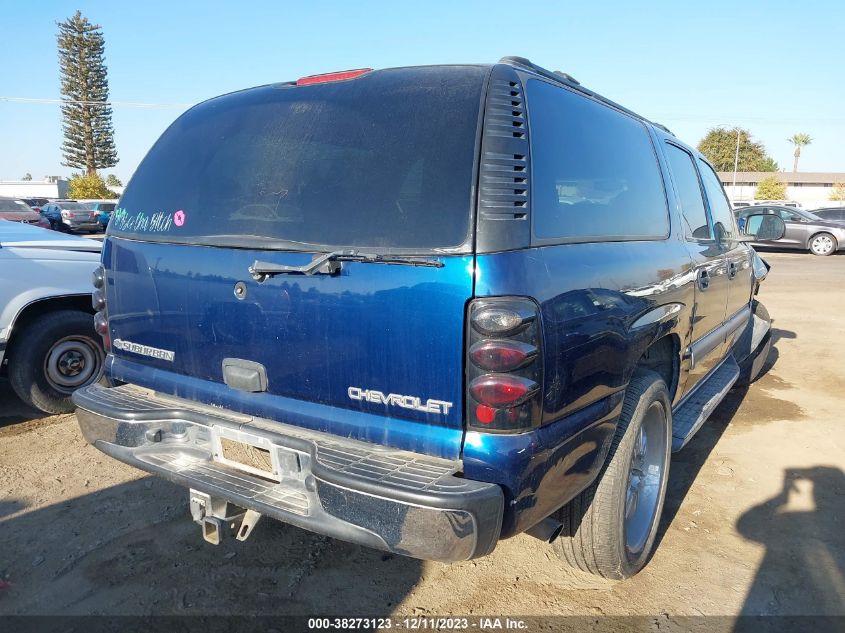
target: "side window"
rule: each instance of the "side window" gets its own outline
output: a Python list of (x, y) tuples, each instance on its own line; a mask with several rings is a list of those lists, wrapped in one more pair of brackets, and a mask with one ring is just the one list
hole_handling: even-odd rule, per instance
[(779, 215), (784, 221), (797, 221), (798, 219), (796, 215), (785, 209), (774, 209), (775, 214)]
[(531, 184), (533, 233), (539, 239), (587, 240), (594, 239), (661, 239), (669, 235), (669, 219), (663, 183), (654, 149), (648, 131), (640, 121), (561, 87), (533, 79), (527, 82), (531, 137)]
[(736, 233), (733, 215), (727, 198), (722, 188), (718, 177), (709, 165), (698, 159), (699, 170), (707, 197), (717, 239), (731, 239), (736, 237)]
[(680, 202), (681, 209), (689, 232), (694, 239), (712, 239), (706, 211), (699, 181), (691, 155), (687, 152), (672, 144), (666, 143), (666, 155)]

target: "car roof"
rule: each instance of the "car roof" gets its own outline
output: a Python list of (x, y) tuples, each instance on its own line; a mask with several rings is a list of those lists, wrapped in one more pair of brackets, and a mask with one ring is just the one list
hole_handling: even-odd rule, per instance
[[(524, 57), (516, 56), (504, 56), (497, 62), (565, 86), (587, 97), (623, 112), (652, 126), (675, 138), (674, 134), (668, 127), (644, 117), (584, 86), (569, 74), (558, 70), (553, 71), (538, 65)], [(485, 63), (456, 63), (428, 65), (388, 67), (377, 69), (366, 69), (369, 74), (387, 70), (411, 70), (438, 67), (478, 67), (490, 69), (495, 64)], [(220, 95), (199, 103), (194, 107), (232, 96), (236, 94), (270, 87), (275, 88), (293, 86), (298, 85), (298, 80), (288, 80), (275, 82), (268, 84), (251, 87)], [(694, 148), (688, 147), (697, 157), (706, 158)]]

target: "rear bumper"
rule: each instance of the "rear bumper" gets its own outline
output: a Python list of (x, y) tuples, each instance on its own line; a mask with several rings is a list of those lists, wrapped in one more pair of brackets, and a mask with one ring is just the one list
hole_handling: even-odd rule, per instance
[[(81, 430), (87, 441), (110, 456), (183, 485), (290, 524), (339, 539), (416, 558), (449, 562), (484, 556), (495, 548), (502, 524), (503, 496), (500, 486), (456, 477), (461, 463), (341, 438), (161, 395), (130, 385), (111, 388), (93, 385), (76, 392), (73, 397)], [(260, 469), (227, 459), (224, 448), (233, 442), (270, 462)]]
[(98, 220), (88, 221), (79, 221), (67, 219), (62, 219), (62, 223), (70, 230), (85, 230), (92, 231), (100, 229), (100, 224)]

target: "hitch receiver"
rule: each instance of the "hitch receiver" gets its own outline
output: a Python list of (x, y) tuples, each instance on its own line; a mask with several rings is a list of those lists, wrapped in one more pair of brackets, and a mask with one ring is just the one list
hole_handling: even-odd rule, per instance
[(240, 541), (247, 540), (262, 515), (252, 510), (241, 508), (230, 503), (226, 499), (217, 498), (190, 488), (190, 509), (193, 520), (201, 525), (204, 540), (217, 546), (223, 539), (233, 536)]

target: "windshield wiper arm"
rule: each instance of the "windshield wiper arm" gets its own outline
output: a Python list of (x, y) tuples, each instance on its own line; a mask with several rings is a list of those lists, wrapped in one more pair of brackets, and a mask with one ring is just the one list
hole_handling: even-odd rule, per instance
[(341, 250), (318, 255), (309, 263), (302, 266), (292, 266), (256, 260), (248, 270), (252, 277), (258, 281), (262, 281), (271, 276), (279, 274), (312, 275), (318, 274), (335, 275), (340, 273), (343, 261), (351, 261), (365, 263), (430, 267), (440, 268), (446, 265), (438, 259), (411, 256), (389, 255), (370, 253), (364, 253), (352, 250)]

